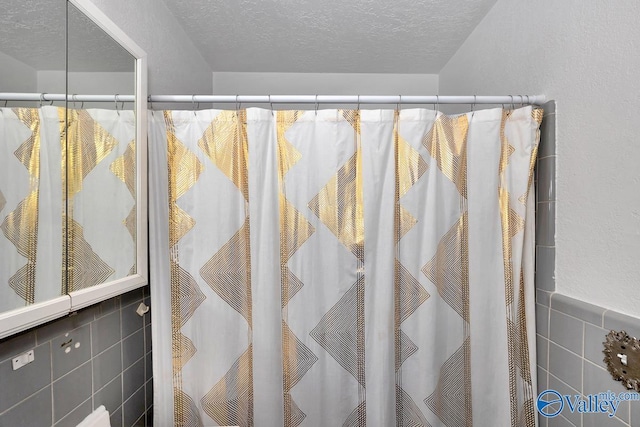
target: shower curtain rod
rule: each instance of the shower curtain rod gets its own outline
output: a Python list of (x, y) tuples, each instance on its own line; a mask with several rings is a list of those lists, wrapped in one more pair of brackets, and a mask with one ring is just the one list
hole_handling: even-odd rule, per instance
[[(491, 96), (470, 95), (462, 96), (444, 96), (434, 95), (426, 96), (404, 95), (393, 95), (389, 96), (381, 95), (148, 95), (148, 102), (167, 103), (206, 103), (257, 104), (309, 104), (313, 105), (324, 104), (441, 104), (521, 104), (540, 105), (546, 102), (546, 95), (513, 95)], [(133, 102), (135, 98), (131, 95), (96, 95), (33, 93), (0, 93), (0, 101), (32, 101), (49, 102), (56, 101), (83, 102)]]

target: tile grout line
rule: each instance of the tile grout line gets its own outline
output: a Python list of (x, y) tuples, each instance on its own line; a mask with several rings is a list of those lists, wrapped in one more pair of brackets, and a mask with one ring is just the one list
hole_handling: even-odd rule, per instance
[(90, 397), (89, 397), (72, 409), (59, 420), (52, 425), (57, 425), (62, 421), (74, 411), (87, 402), (87, 401), (92, 400), (92, 396)]
[(51, 425), (53, 426), (55, 422), (54, 388), (53, 373), (53, 347), (52, 343), (53, 339), (50, 339), (48, 343), (50, 351), (50, 379), (51, 401)]

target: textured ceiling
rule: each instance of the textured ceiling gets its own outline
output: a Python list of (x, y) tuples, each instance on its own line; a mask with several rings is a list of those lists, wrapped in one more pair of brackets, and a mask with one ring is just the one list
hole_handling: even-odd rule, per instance
[[(0, 0), (0, 51), (38, 70), (65, 70), (65, 0)], [(69, 71), (133, 71), (135, 66), (133, 57), (129, 53), (114, 42), (98, 27), (71, 5), (69, 5)]]
[(438, 73), (497, 0), (192, 0), (186, 1), (164, 0), (214, 71), (259, 72), (358, 72), (384, 73)]

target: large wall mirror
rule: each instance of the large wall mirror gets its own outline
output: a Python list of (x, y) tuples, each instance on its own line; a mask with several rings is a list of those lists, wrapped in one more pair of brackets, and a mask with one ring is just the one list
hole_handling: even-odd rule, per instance
[(146, 58), (143, 51), (88, 0), (41, 0), (30, 2), (7, 0), (0, 3), (0, 338), (58, 317), (147, 283), (146, 106)]

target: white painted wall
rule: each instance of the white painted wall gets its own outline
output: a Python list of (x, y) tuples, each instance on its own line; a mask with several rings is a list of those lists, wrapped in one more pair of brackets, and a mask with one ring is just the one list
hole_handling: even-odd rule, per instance
[(35, 92), (37, 85), (37, 77), (35, 69), (12, 57), (0, 51), (0, 92)]
[[(432, 95), (438, 92), (438, 75), (432, 74), (388, 74), (366, 73), (277, 73), (213, 72), (213, 94), (220, 95), (307, 95), (313, 94), (324, 95)], [(364, 105), (361, 108), (379, 108), (382, 106)], [(307, 106), (302, 108), (314, 108)], [(384, 108), (390, 108), (387, 104)]]
[(556, 282), (558, 291), (575, 298), (635, 316), (640, 315), (640, 175), (638, 166), (640, 159), (639, 124), (640, 110), (640, 28), (638, 22), (640, 3), (635, 0), (604, 2), (573, 0), (538, 2), (499, 0), (440, 73), (440, 94), (544, 94), (557, 101), (557, 169)]
[(123, 30), (147, 53), (148, 61), (148, 81), (150, 94), (170, 94), (211, 93), (211, 69), (162, 0), (90, 0)]

